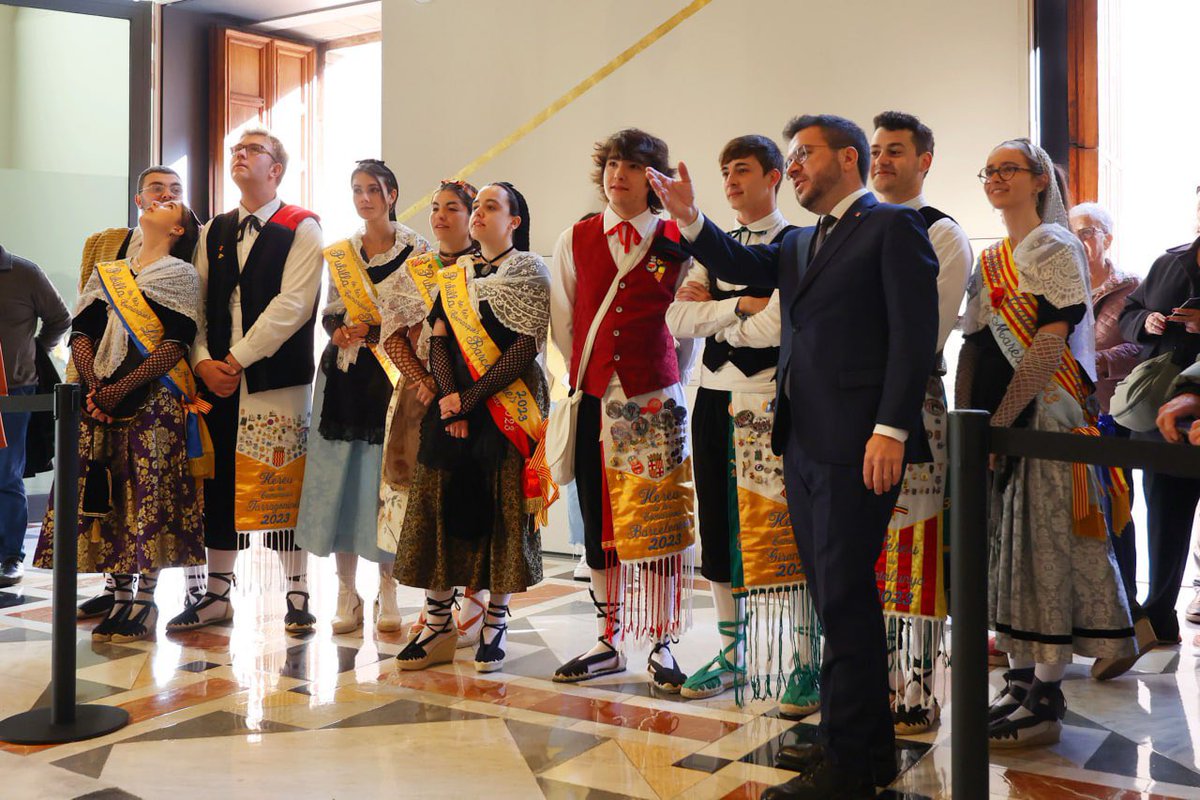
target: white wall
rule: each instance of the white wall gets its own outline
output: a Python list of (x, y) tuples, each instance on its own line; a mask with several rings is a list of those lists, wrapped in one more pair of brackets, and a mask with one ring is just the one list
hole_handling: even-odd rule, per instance
[[(727, 139), (753, 131), (779, 138), (786, 120), (798, 113), (826, 112), (848, 116), (867, 128), (874, 114), (890, 107), (917, 113), (936, 131), (937, 158), (926, 189), (931, 201), (963, 223), (972, 238), (999, 236), (999, 228), (975, 177), (992, 145), (1029, 131), (1029, 17), (1027, 0), (909, 0), (899, 5), (863, 0), (818, 3), (795, 0), (714, 0), (646, 50), (468, 178), (475, 183), (508, 178), (524, 191), (531, 204), (534, 248), (546, 254), (560, 231), (600, 203), (588, 178), (592, 142), (623, 126), (640, 126), (667, 140), (674, 158), (692, 166), (702, 207), (723, 223), (732, 218), (723, 202), (716, 156)], [(383, 150), (401, 179), (401, 209), (418, 199), (686, 5), (686, 0), (611, 0), (589, 4), (544, 0), (496, 3), (491, 0), (383, 0)], [(785, 189), (782, 207), (793, 222), (809, 221)], [(418, 230), (428, 231), (424, 210), (409, 220)]]
[(127, 199), (129, 92), (129, 21), (87, 15), (0, 6), (0, 98), (6, 98), (0, 136), (0, 163), (0, 245), (35, 261), (48, 273), (70, 305), (74, 300), (81, 249), (86, 236), (99, 229), (124, 224)]

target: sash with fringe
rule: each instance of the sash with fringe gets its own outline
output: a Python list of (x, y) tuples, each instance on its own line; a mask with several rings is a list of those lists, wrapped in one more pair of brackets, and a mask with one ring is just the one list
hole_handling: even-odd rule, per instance
[[(981, 275), (988, 302), (993, 310), (988, 324), (1003, 353), (1015, 370), (1037, 332), (1037, 301), (1034, 295), (1019, 290), (1019, 279), (1009, 240), (1005, 239), (983, 250), (980, 256)], [(1107, 528), (1101, 508), (1100, 491), (1109, 492), (1113, 506), (1113, 527), (1122, 531), (1130, 518), (1129, 489), (1120, 470), (1076, 463), (1072, 467), (1074, 529), (1077, 535), (1100, 539), (1107, 538)], [(1080, 366), (1067, 347), (1053, 378), (1054, 383), (1082, 410), (1083, 425), (1073, 420), (1061, 397), (1043, 399), (1060, 401), (1044, 403), (1051, 414), (1075, 433), (1098, 437), (1099, 431), (1087, 406), (1089, 392)], [(1089, 472), (1095, 476), (1095, 484), (1089, 479)]]
[[(552, 479), (545, 458), (545, 435), (546, 423), (536, 403), (534, 394), (519, 377), (504, 389), (487, 399), (486, 406), (498, 428), (525, 459), (523, 482), (525, 512), (536, 515), (539, 526), (547, 525), (549, 507), (558, 498), (558, 488)], [(439, 269), (437, 279), (441, 300), (457, 343), (473, 378), (477, 380), (501, 357), (501, 351), (490, 336), (469, 298), (467, 272), (473, 268), (473, 260), (466, 255), (457, 264)]]
[[(145, 357), (162, 339), (163, 327), (138, 286), (127, 260), (97, 264), (101, 286), (109, 303), (141, 354)], [(160, 380), (181, 403), (185, 414), (186, 447), (191, 475), (196, 478), (211, 478), (214, 474), (213, 444), (202, 415), (211, 410), (211, 405), (200, 397), (194, 376), (184, 356)]]
[(787, 507), (782, 460), (771, 451), (770, 440), (774, 417), (774, 393), (731, 392), (728, 448), (730, 468), (729, 493), (732, 588), (735, 597), (745, 597), (746, 671), (734, 686), (737, 703), (744, 703), (747, 683), (753, 700), (782, 696), (791, 673), (799, 669), (819, 670), (819, 638), (814, 607), (807, 589)]
[[(343, 240), (324, 250), (324, 256), (328, 265), (332, 283), (346, 307), (346, 317), (355, 324), (380, 325), (382, 319), (376, 299), (375, 288), (358, 253), (349, 240)], [(382, 345), (367, 343), (368, 347), (383, 368), (392, 386), (396, 386), (401, 380), (400, 371), (386, 354)]]
[[(627, 640), (643, 641), (681, 634), (690, 624), (695, 529), (691, 458), (687, 438), (687, 412), (682, 384), (677, 384), (630, 398), (618, 385), (610, 386), (602, 399), (603, 415), (601, 426), (602, 489), (609, 502), (602, 506), (603, 529), (602, 544), (606, 559), (609, 599), (617, 597), (619, 586), (623, 587), (624, 629)], [(611, 631), (615, 618), (607, 620)]]

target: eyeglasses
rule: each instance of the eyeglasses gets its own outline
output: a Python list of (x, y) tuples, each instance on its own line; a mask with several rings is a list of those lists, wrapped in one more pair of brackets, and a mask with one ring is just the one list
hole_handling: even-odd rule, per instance
[(825, 147), (832, 149), (842, 149), (826, 144), (813, 144), (809, 145), (801, 145), (793, 151), (789, 153), (785, 161), (785, 170), (789, 168), (793, 164), (803, 165), (811, 155), (810, 150), (814, 148)]
[(181, 195), (183, 191), (183, 186), (179, 183), (166, 184), (159, 182), (153, 182), (142, 187), (139, 194), (169, 194), (176, 197)]
[(1082, 228), (1075, 232), (1077, 237), (1081, 240), (1086, 240), (1098, 234), (1105, 234), (1107, 232), (1100, 228), (1090, 226)]
[(1034, 173), (1032, 169), (1011, 164), (1005, 164), (999, 167), (986, 167), (979, 172), (977, 177), (979, 178), (980, 182), (986, 184), (993, 177), (998, 177), (1001, 182), (1009, 182), (1019, 171)]
[(252, 157), (260, 155), (266, 155), (275, 161), (272, 151), (262, 145), (255, 143), (238, 143), (229, 148), (230, 157), (236, 157), (238, 153), (244, 151), (248, 157)]

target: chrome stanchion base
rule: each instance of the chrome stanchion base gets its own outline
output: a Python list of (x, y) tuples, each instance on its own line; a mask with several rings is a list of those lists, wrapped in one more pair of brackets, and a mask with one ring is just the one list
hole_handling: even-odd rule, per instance
[(45, 707), (14, 715), (0, 721), (0, 741), (21, 745), (59, 744), (95, 738), (117, 731), (130, 723), (129, 713), (124, 709), (113, 706), (90, 704), (74, 706), (74, 721), (66, 723), (53, 723), (51, 707)]

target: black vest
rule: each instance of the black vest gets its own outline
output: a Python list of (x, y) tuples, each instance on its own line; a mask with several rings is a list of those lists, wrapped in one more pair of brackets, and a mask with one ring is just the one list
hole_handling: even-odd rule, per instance
[[(750, 348), (746, 347), (732, 347), (728, 342), (717, 340), (715, 336), (706, 337), (702, 360), (703, 365), (711, 372), (715, 372), (727, 363), (731, 363), (744, 375), (748, 377), (778, 365), (779, 347)], [(736, 290), (722, 290), (714, 279), (710, 291), (713, 300), (719, 301), (733, 297), (749, 296), (758, 298), (769, 297), (774, 290), (767, 288), (746, 287)], [(781, 241), (785, 234), (797, 227), (789, 225), (783, 228), (771, 242), (773, 244)]]
[[(956, 222), (953, 218), (941, 211), (931, 206), (926, 206), (917, 210), (926, 224), (927, 230), (932, 227), (935, 223), (943, 219), (949, 219), (953, 222)], [(943, 353), (940, 349), (935, 356), (935, 369), (934, 374), (939, 377), (946, 375), (948, 372)]]
[[(206, 249), (209, 267), (206, 316), (209, 351), (214, 359), (221, 360), (229, 353), (232, 331), (231, 298), (235, 287), (240, 288), (243, 333), (248, 331), (280, 290), (285, 262), (295, 237), (295, 227), (304, 217), (297, 218), (295, 207), (283, 205), (262, 228), (249, 252), (246, 263), (239, 272), (237, 258), (238, 209), (214, 217), (207, 236)], [(271, 355), (245, 368), (245, 379), (248, 393), (311, 384), (315, 373), (314, 336), (318, 298), (314, 303), (312, 316)]]

